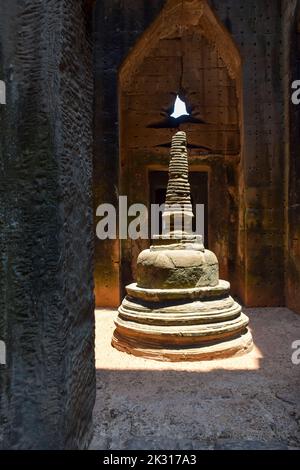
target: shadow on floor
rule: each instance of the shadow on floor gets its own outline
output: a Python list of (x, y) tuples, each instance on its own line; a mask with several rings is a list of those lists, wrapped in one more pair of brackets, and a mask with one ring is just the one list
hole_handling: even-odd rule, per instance
[(112, 314), (97, 312), (97, 399), (94, 413), (95, 433), (91, 449), (199, 449), (230, 448), (271, 449), (300, 447), (300, 367), (291, 362), (293, 340), (300, 340), (300, 316), (286, 309), (255, 309), (244, 311), (250, 316), (251, 328), (256, 348), (254, 352), (240, 358), (202, 363), (162, 363), (132, 357), (111, 348), (110, 340), (113, 329)]

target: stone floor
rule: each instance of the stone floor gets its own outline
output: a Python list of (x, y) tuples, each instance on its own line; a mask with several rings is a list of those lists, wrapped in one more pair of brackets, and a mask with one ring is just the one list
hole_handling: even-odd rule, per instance
[(300, 339), (300, 317), (287, 309), (271, 309), (249, 309), (244, 312), (249, 315), (255, 348), (250, 354), (239, 358), (192, 363), (162, 363), (135, 357), (119, 352), (111, 347), (110, 342), (114, 326), (113, 322), (116, 312), (100, 310), (96, 311), (96, 345), (97, 395), (94, 417), (95, 431), (91, 449), (170, 449), (174, 450), (195, 449), (257, 449), (300, 448), (300, 365), (292, 365), (292, 342)]

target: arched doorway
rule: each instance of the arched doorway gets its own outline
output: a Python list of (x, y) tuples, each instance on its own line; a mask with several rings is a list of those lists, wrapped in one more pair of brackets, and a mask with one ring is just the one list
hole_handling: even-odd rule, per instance
[[(242, 94), (241, 61), (239, 53), (228, 32), (220, 23), (205, 0), (185, 2), (170, 0), (157, 18), (135, 46), (120, 69), (119, 80), (120, 174), (119, 193), (128, 196), (128, 204), (141, 203), (149, 206), (153, 192), (152, 181), (156, 180), (152, 173), (157, 172), (157, 176), (168, 169), (170, 141), (177, 129), (186, 130), (190, 149), (190, 172), (199, 174), (199, 185), (203, 184), (203, 173), (207, 178), (207, 199), (208, 204), (207, 229), (210, 248), (217, 254), (220, 262), (221, 276), (231, 281), (234, 294), (243, 297), (243, 276), (240, 272), (243, 254), (241, 205), (243, 186), (241, 138), (242, 130)], [(126, 240), (121, 242), (120, 253), (120, 290), (134, 279), (136, 260), (140, 251), (149, 245), (149, 240)], [(182, 119), (170, 119), (177, 94), (186, 104), (189, 116)]]

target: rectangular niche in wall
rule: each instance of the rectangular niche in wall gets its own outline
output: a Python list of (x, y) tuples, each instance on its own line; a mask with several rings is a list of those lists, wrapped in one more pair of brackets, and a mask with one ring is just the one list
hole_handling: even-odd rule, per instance
[[(204, 241), (207, 249), (209, 243), (208, 236), (208, 173), (203, 171), (190, 171), (189, 176), (191, 191), (193, 210), (194, 214), (196, 214), (196, 204), (203, 204), (205, 208), (204, 213), (204, 228), (205, 226)], [(165, 201), (168, 179), (168, 171), (149, 171), (149, 186), (150, 190), (149, 201), (150, 204), (157, 204), (162, 205)], [(159, 234), (162, 234), (162, 218), (160, 213), (159, 228)], [(195, 232), (196, 226), (196, 222), (194, 219), (193, 224), (193, 229)]]

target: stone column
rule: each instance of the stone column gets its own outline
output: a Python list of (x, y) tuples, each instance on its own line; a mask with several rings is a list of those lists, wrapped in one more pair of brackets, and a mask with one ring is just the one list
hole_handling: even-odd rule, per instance
[(93, 82), (92, 75), (92, 54), (82, 1), (52, 0), (13, 0), (0, 3), (0, 78), (6, 82), (6, 105), (0, 106), (0, 338), (6, 342), (7, 366), (0, 366), (0, 447), (7, 449), (75, 449), (88, 447), (93, 432), (92, 415), (95, 395), (93, 264), (92, 153)]

